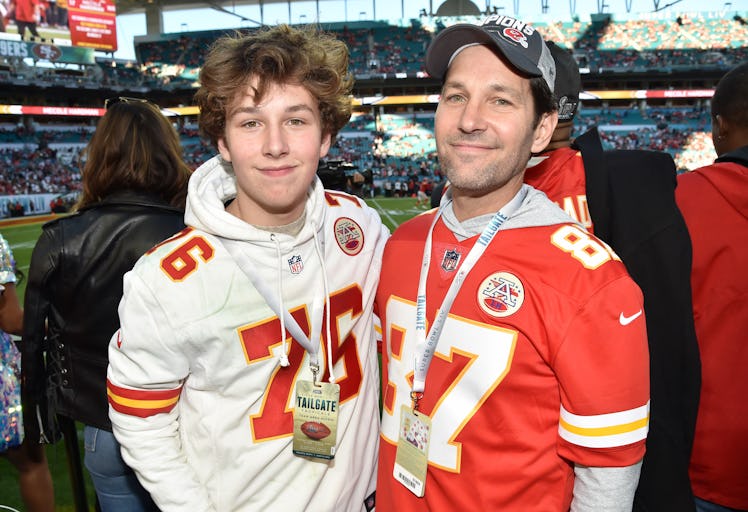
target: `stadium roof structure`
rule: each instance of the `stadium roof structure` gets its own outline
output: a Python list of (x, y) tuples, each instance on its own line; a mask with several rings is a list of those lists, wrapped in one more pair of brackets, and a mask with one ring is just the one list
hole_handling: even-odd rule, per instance
[[(157, 35), (163, 31), (162, 14), (164, 10), (172, 11), (203, 8), (211, 8), (237, 17), (238, 21), (252, 23), (259, 26), (263, 24), (261, 20), (250, 19), (234, 11), (235, 6), (259, 6), (262, 13), (263, 6), (270, 4), (288, 4), (290, 13), (291, 4), (299, 2), (301, 0), (116, 0), (117, 14), (124, 14), (146, 12), (146, 30), (149, 35)], [(316, 10), (324, 9), (325, 0), (316, 0)], [(375, 0), (371, 0), (372, 4), (372, 12), (376, 13)], [(405, 0), (401, 0), (403, 14)]]
[[(163, 10), (179, 10), (199, 8), (211, 8), (244, 18), (231, 10), (236, 6), (255, 5), (262, 7), (269, 4), (286, 4), (290, 6), (303, 0), (116, 0), (117, 12), (123, 14), (154, 11), (158, 13)], [(475, 10), (479, 9), (474, 2), (467, 0), (429, 0), (429, 15), (435, 15), (442, 11), (446, 15), (452, 15), (475, 14)], [(650, 0), (653, 12), (672, 7), (683, 0)], [(604, 13), (606, 9), (611, 9), (613, 0), (597, 0), (597, 13)], [(633, 0), (620, 0), (627, 13), (632, 9)], [(541, 12), (547, 12), (550, 0), (539, 0)], [(569, 0), (570, 15), (576, 14), (576, 0)], [(325, 0), (315, 0), (317, 4), (317, 12), (324, 8)], [(519, 12), (519, 0), (513, 0), (514, 13)], [(371, 0), (373, 13), (376, 19), (376, 9), (375, 0)], [(401, 13), (405, 11), (405, 0), (401, 0)], [(260, 21), (243, 19), (247, 21), (254, 21), (260, 25)]]
[[(302, 0), (116, 0), (117, 14), (124, 14), (146, 12), (146, 29), (149, 35), (159, 35), (162, 31), (162, 11), (167, 10), (172, 11), (202, 8), (211, 8), (237, 17), (239, 21), (252, 23), (259, 26), (263, 24), (262, 20), (255, 20), (246, 17), (234, 11), (235, 6), (259, 6), (261, 13), (264, 6), (270, 4), (287, 4), (290, 12), (292, 4), (300, 2)], [(429, 14), (456, 16), (456, 15), (473, 15), (481, 13), (480, 9), (470, 0), (435, 0), (438, 5), (436, 12), (434, 8), (434, 0), (429, 0)], [(325, 0), (315, 0), (317, 14), (325, 7)], [(376, 0), (371, 0), (372, 14), (372, 19), (377, 19)], [(401, 0), (401, 17), (405, 18), (405, 0)], [(549, 0), (541, 0), (541, 5), (547, 5)], [(514, 0), (515, 4), (515, 12), (518, 8), (518, 0)]]
[[(256, 5), (262, 7), (269, 4), (289, 4), (298, 3), (302, 0), (116, 0), (117, 14), (125, 14), (153, 10), (179, 10), (199, 8), (212, 8), (224, 12), (234, 14), (232, 9), (237, 6)], [(324, 9), (325, 0), (316, 0), (317, 6), (317, 10)], [(371, 0), (373, 9), (372, 12), (376, 11), (374, 7), (375, 1)], [(403, 6), (402, 10), (404, 11), (404, 4), (405, 0), (401, 0)]]

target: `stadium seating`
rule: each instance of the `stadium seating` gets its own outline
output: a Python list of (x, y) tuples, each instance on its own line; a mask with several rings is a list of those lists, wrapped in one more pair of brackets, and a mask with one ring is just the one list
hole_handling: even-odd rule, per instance
[[(642, 73), (676, 70), (726, 69), (748, 57), (748, 28), (741, 18), (706, 13), (674, 17), (656, 16), (646, 19), (543, 20), (534, 23), (544, 36), (570, 49), (591, 72)], [(0, 58), (0, 84), (12, 84), (14, 92), (26, 85), (97, 88), (102, 84), (116, 90), (159, 91), (194, 90), (204, 54), (214, 39), (227, 31), (223, 30), (149, 36), (136, 41), (137, 62), (124, 63), (98, 57), (96, 65), (77, 67), (35, 67), (20, 59)], [(657, 107), (638, 101), (597, 102), (583, 106), (574, 130), (577, 135), (594, 124), (600, 127), (605, 147), (655, 149), (672, 153), (681, 172), (709, 162), (715, 157), (709, 134), (708, 106), (701, 102), (662, 102)], [(383, 190), (389, 185), (408, 183), (425, 175), (438, 181), (441, 177), (435, 153), (432, 106), (423, 111), (395, 109), (357, 112), (343, 129), (328, 157), (351, 162), (360, 169), (371, 169)], [(5, 164), (0, 172), (0, 194), (67, 193), (79, 189), (79, 150), (87, 144), (94, 122), (77, 125), (50, 125), (37, 118), (35, 130), (14, 125), (8, 116), (2, 116), (0, 127), (0, 162)], [(396, 81), (401, 77), (424, 78), (423, 57), (433, 34), (457, 22), (478, 22), (476, 17), (422, 17), (417, 20), (373, 21), (324, 25), (350, 46), (350, 68), (359, 81), (374, 78)], [(194, 117), (186, 119), (180, 128), (186, 161), (194, 169), (215, 152), (199, 135)], [(58, 100), (50, 95), (45, 101), (54, 106)]]

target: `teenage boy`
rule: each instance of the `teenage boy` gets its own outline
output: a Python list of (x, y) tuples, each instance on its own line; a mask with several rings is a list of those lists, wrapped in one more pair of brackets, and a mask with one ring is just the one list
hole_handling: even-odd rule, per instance
[(111, 339), (108, 390), (112, 423), (125, 458), (163, 511), (368, 510), (373, 506), (377, 450), (378, 396), (377, 350), (372, 312), (383, 247), (388, 234), (376, 212), (351, 195), (324, 190), (316, 174), (319, 159), (325, 156), (336, 134), (351, 116), (349, 71), (346, 45), (323, 33), (281, 25), (247, 34), (222, 37), (214, 44), (202, 69), (198, 94), (201, 130), (221, 152), (198, 169), (190, 180), (185, 220), (189, 228), (149, 252), (126, 277), (120, 312), (122, 329)]

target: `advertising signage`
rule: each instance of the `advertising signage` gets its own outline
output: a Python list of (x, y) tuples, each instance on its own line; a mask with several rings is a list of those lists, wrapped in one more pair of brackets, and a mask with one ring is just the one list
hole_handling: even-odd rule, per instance
[(19, 58), (24, 59), (29, 58), (35, 61), (47, 61), (53, 63), (86, 64), (95, 64), (95, 58), (93, 50), (87, 48), (57, 45), (46, 43), (34, 43), (14, 40), (0, 39), (0, 57), (9, 58)]
[(117, 51), (116, 20), (116, 8), (113, 0), (68, 0), (68, 21), (71, 39), (73, 46), (87, 47), (102, 51), (113, 52)]

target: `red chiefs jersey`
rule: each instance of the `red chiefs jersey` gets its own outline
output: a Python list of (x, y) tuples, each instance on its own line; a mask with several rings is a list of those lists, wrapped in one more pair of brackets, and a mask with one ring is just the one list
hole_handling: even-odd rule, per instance
[(564, 147), (547, 152), (532, 158), (525, 173), (525, 182), (544, 193), (571, 217), (584, 226), (588, 231), (593, 232), (593, 225), (587, 204), (585, 171), (581, 154), (578, 150), (568, 147)]
[[(642, 294), (618, 259), (603, 243), (573, 223), (500, 230), (466, 278), (450, 310), (427, 375), (420, 411), (432, 420), (424, 498), (418, 498), (393, 477), (401, 405), (408, 404), (413, 380), (417, 289), (424, 243), (434, 212), (430, 212), (401, 225), (386, 246), (377, 298), (383, 333), (383, 413), (377, 485), (377, 507), (382, 510), (466, 510), (567, 511), (572, 499), (575, 463), (591, 466), (627, 466), (642, 460), (648, 423), (649, 395), (648, 353)], [(441, 220), (435, 226), (427, 292), (426, 319), (430, 326), (455, 273), (479, 236), (459, 242)]]

